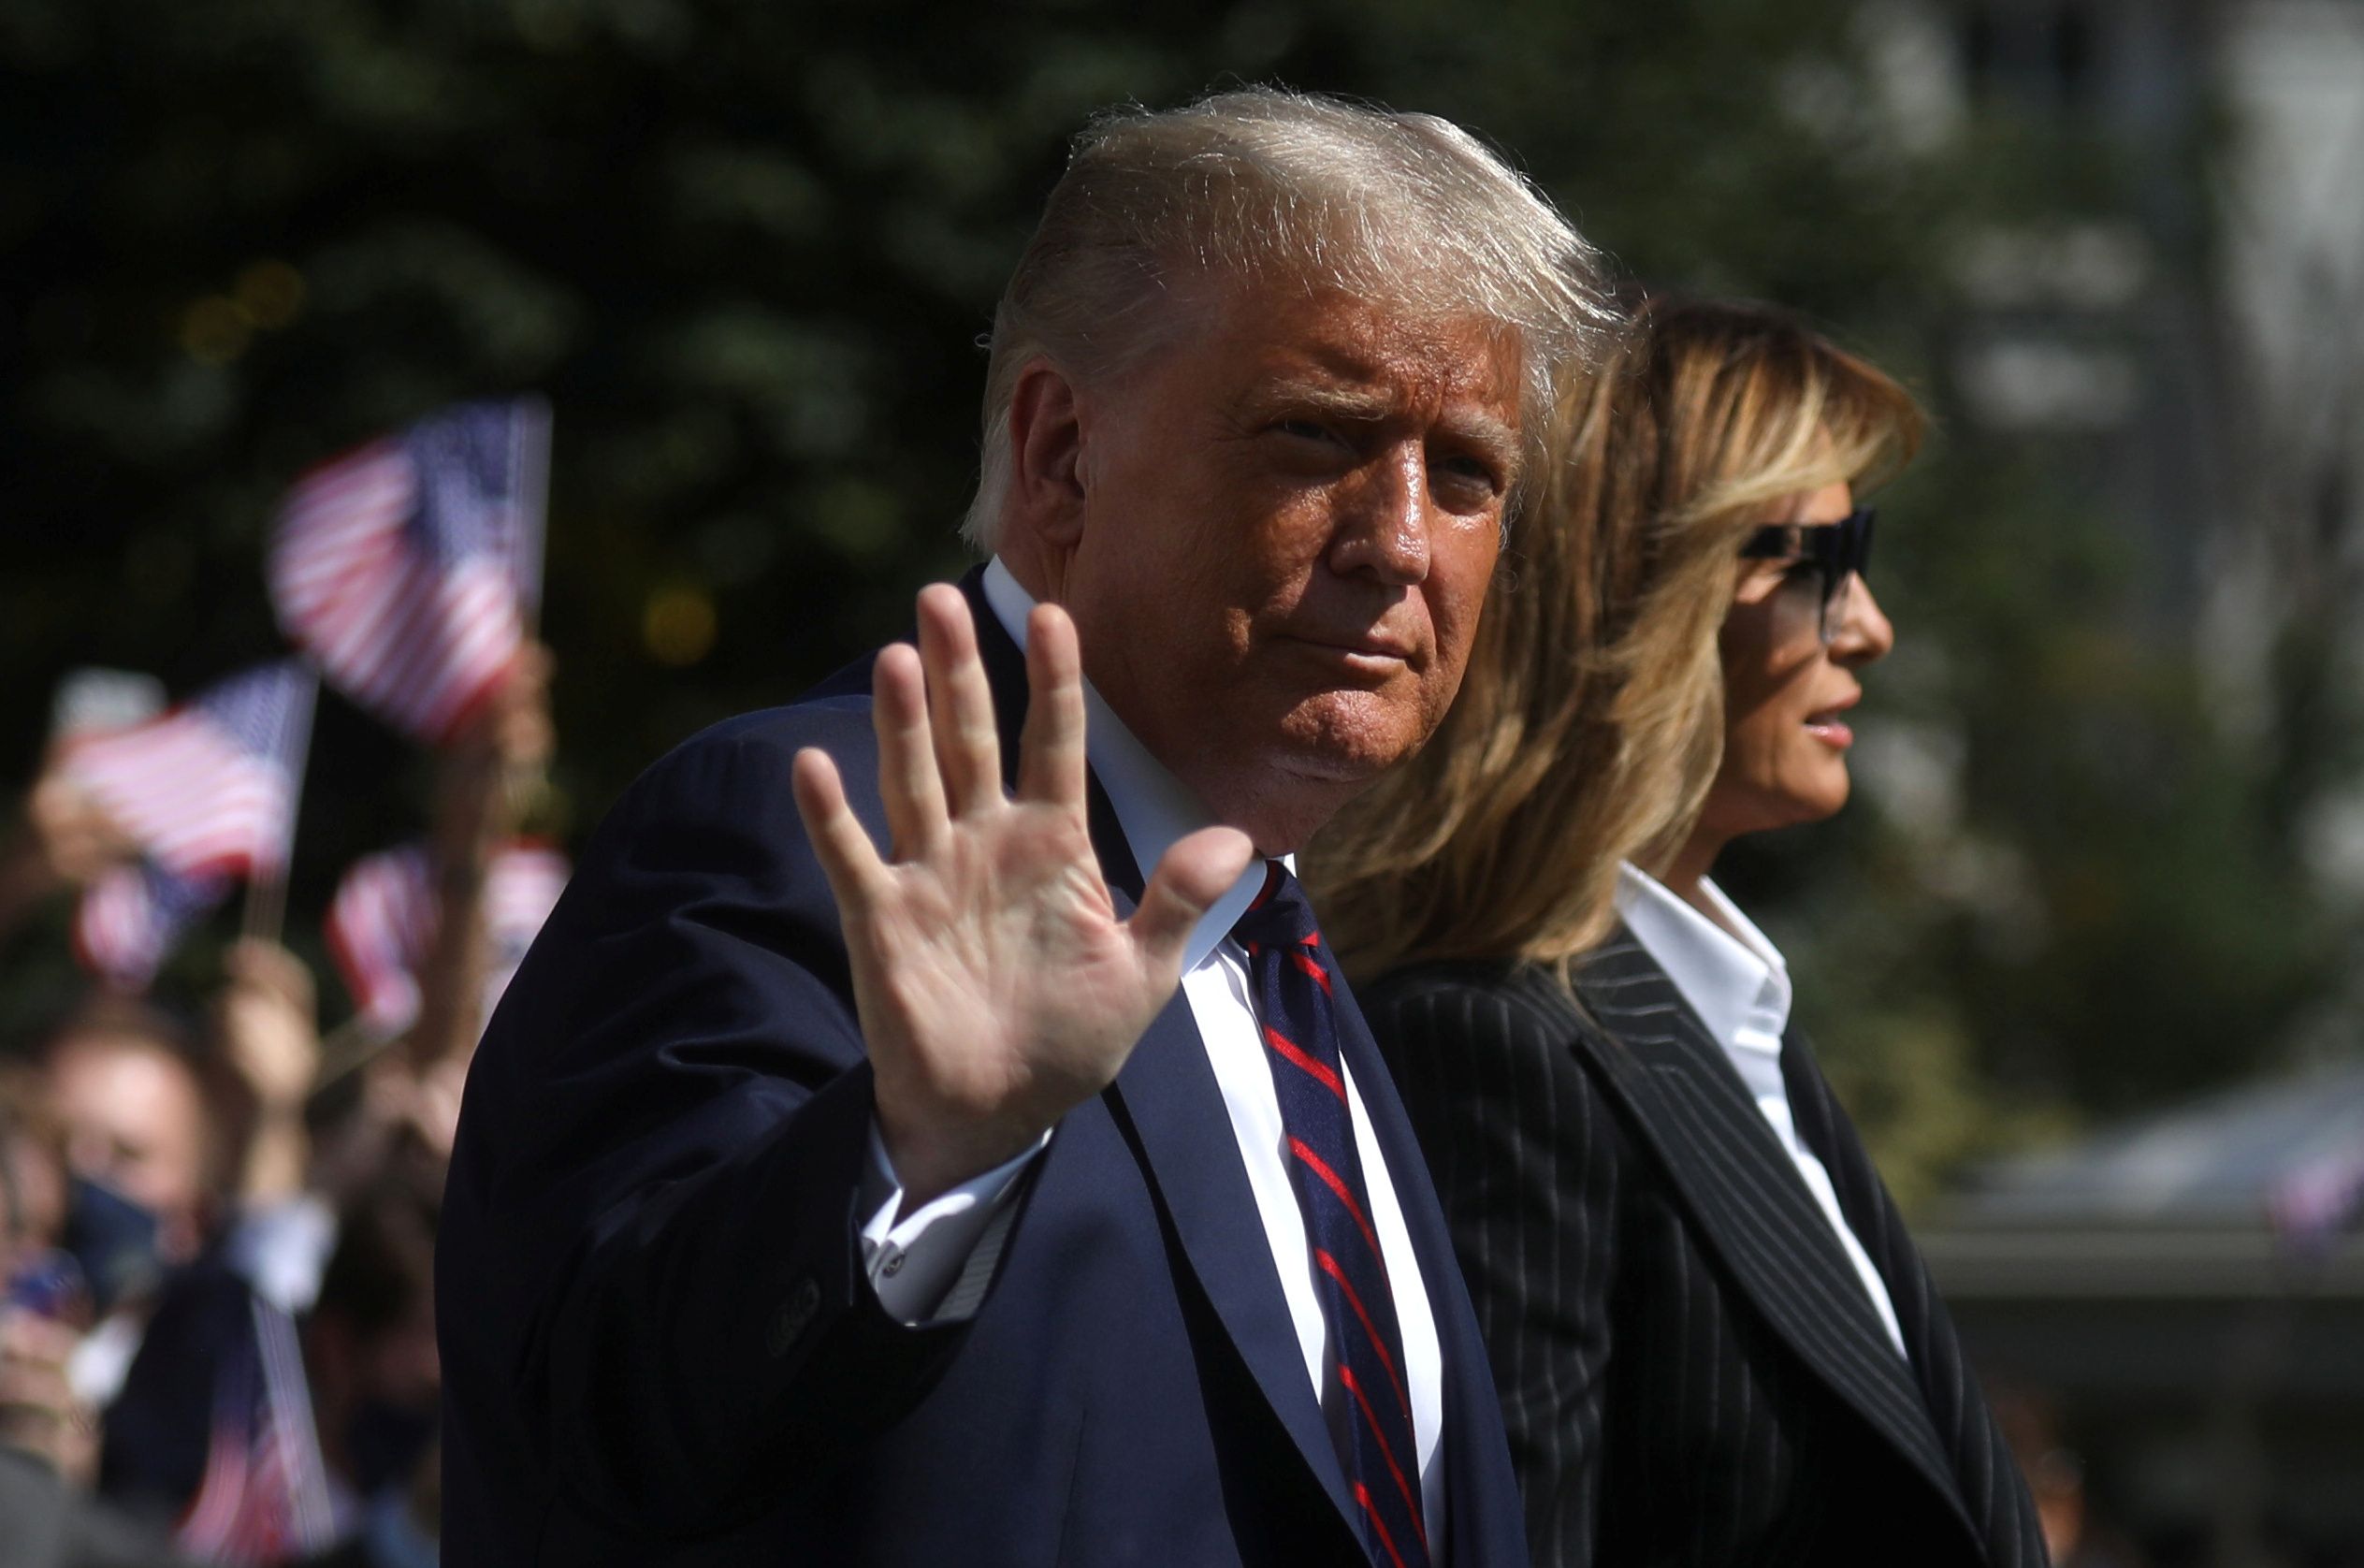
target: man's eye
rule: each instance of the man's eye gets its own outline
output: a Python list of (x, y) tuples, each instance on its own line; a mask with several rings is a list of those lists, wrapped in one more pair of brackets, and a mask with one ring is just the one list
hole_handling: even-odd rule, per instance
[(1289, 419), (1277, 422), (1273, 428), (1279, 432), (1299, 440), (1328, 443), (1336, 443), (1339, 439), (1333, 431), (1316, 421), (1302, 419)]
[(1446, 478), (1481, 485), (1492, 492), (1503, 488), (1501, 477), (1492, 464), (1482, 458), (1473, 457), (1457, 457), (1443, 458), (1434, 466), (1434, 472)]

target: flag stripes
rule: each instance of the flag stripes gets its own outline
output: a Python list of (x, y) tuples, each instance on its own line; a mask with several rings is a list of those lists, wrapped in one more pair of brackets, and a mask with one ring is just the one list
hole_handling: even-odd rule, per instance
[(65, 744), (60, 769), (163, 869), (185, 878), (252, 877), (278, 873), (286, 863), (310, 717), (312, 679), (293, 660), (258, 667), (218, 683), (188, 703), (151, 721), (82, 736)]
[(425, 846), (411, 846), (366, 857), (349, 869), (336, 889), (324, 926), (327, 947), (360, 1017), (374, 1035), (394, 1035), (410, 1026), (421, 1005), (415, 972), (432, 945), (437, 922), (436, 897)]
[(300, 478), (283, 504), (266, 570), (282, 627), (353, 700), (413, 736), (440, 745), (462, 729), (511, 668), (526, 638), (525, 608), (538, 600), (548, 417), (538, 399), (456, 406), (393, 437), (368, 443)]
[(65, 744), (58, 765), (62, 775), (90, 797), (141, 851), (138, 861), (102, 874), (85, 890), (74, 919), (76, 954), (85, 968), (121, 990), (144, 990), (189, 926), (224, 899), (236, 878), (264, 880), (283, 876), (290, 855), (316, 685), (311, 673), (295, 661), (283, 661), (233, 675), (154, 719), (77, 736)]
[(73, 936), (76, 956), (85, 970), (120, 991), (144, 992), (188, 928), (226, 896), (231, 884), (225, 878), (181, 878), (146, 861), (108, 870), (87, 887), (76, 910)]
[(250, 1300), (250, 1334), (229, 1348), (217, 1372), (205, 1469), (197, 1490), (174, 1534), (179, 1548), (207, 1561), (248, 1568), (268, 1568), (326, 1548), (334, 1532), (327, 1477), (311, 1412), (310, 1395), (293, 1322), (284, 1312), (256, 1296)]
[[(374, 1035), (397, 1035), (416, 1020), (420, 1004), (418, 975), (433, 948), (440, 928), (441, 909), (430, 853), (425, 844), (413, 844), (364, 858), (348, 870), (334, 894), (326, 924), (327, 946), (361, 1017)], [(521, 840), (496, 852), (487, 870), (485, 891), (485, 926), (489, 949), (483, 1009), (487, 1018), (562, 891), (570, 872), (564, 856), (544, 845)]]

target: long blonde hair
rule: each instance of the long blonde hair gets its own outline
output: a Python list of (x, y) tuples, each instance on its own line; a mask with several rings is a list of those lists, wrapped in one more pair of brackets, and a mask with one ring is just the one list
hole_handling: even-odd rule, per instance
[(1357, 976), (1439, 959), (1511, 959), (1567, 969), (1610, 931), (1618, 862), (1656, 864), (1688, 837), (1720, 762), (1724, 724), (1719, 634), (1737, 581), (1739, 546), (1775, 501), (1841, 480), (1863, 489), (1888, 476), (1918, 448), (1922, 420), (1912, 399), (1893, 380), (1781, 311), (1754, 304), (1651, 298), (1634, 309), (1632, 325), (1603, 368), (1561, 388), (1548, 446), (1558, 456), (1502, 562), (1457, 703), (1423, 751), (1350, 805), (1310, 846), (1302, 861), (1332, 947)]

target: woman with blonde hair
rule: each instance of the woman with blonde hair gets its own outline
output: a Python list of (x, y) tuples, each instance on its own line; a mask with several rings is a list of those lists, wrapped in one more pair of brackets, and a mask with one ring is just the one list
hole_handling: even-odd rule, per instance
[(1510, 554), (1455, 710), (1424, 752), (1357, 802), (1313, 847), (1306, 872), (1429, 1158), (1487, 1342), (1539, 1564), (2042, 1563), (2037, 1520), (1919, 1258), (1863, 1148), (1789, 1020), (1790, 979), (1781, 956), (1706, 876), (1721, 847), (1741, 835), (1826, 818), (1844, 805), (1860, 671), (1888, 652), (1894, 634), (1864, 580), (1873, 517), (1855, 499), (1912, 456), (1922, 419), (1896, 382), (1781, 312), (1748, 304), (1646, 300), (1613, 368), (1561, 399), (1563, 458)]

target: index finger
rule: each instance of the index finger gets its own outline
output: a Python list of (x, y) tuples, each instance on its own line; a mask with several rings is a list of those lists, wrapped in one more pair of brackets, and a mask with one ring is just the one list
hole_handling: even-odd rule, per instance
[(807, 835), (843, 918), (866, 910), (886, 867), (847, 800), (841, 777), (833, 760), (821, 749), (807, 747), (796, 752), (791, 768), (791, 792)]
[(1085, 796), (1087, 772), (1086, 719), (1079, 644), (1073, 621), (1059, 605), (1037, 603), (1029, 617), (1026, 655), (1029, 682), (1028, 707), (1020, 740), (1019, 794), (1026, 800), (1080, 806)]

